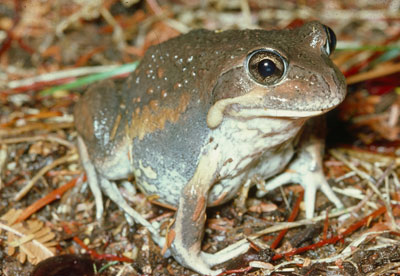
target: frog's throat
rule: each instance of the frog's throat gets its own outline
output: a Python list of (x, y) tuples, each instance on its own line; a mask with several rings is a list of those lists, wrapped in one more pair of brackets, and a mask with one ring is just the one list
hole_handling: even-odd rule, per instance
[(237, 104), (245, 108), (241, 108), (240, 110), (229, 110), (229, 115), (236, 117), (282, 117), (303, 118), (316, 116), (321, 115), (329, 110), (303, 111), (298, 111), (279, 109), (273, 109), (263, 108), (265, 97), (265, 92), (260, 90), (253, 90), (253, 91), (244, 95), (233, 98), (222, 99), (216, 102), (209, 110), (207, 116), (207, 124), (209, 128), (213, 129), (219, 126), (223, 120), (224, 112), (227, 107), (232, 105)]

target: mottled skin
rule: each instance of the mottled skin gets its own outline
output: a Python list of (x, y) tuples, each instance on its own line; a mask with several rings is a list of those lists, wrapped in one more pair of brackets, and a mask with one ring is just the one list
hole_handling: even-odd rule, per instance
[[(223, 262), (245, 251), (248, 247), (213, 255), (201, 252), (206, 207), (223, 203), (233, 198), (244, 183), (255, 176), (269, 179), (260, 194), (285, 183), (294, 182), (302, 184), (306, 191), (306, 213), (309, 218), (313, 216), (316, 189), (320, 188), (338, 208), (342, 206), (327, 184), (322, 171), (321, 153), (323, 149), (323, 138), (303, 129), (308, 128), (318, 132), (317, 122), (306, 123), (308, 118), (324, 113), (338, 105), (345, 97), (345, 82), (342, 75), (329, 58), (329, 31), (318, 22), (311, 22), (298, 29), (273, 31), (253, 30), (216, 32), (203, 30), (197, 30), (152, 47), (147, 52), (137, 69), (120, 88), (111, 81), (105, 81), (91, 87), (75, 107), (75, 123), (79, 135), (78, 142), (83, 165), (87, 173), (90, 186), (95, 196), (99, 218), (103, 213), (101, 190), (105, 193), (138, 222), (149, 228), (157, 242), (162, 246), (164, 241), (150, 224), (138, 215), (123, 199), (113, 181), (134, 175), (139, 188), (148, 195), (157, 195), (159, 201), (177, 207), (175, 222), (169, 233), (167, 241), (173, 256), (183, 265), (203, 274), (215, 274), (221, 271), (210, 269), (213, 265)], [(257, 81), (258, 72), (250, 71), (251, 54), (260, 49), (267, 52), (284, 69), (277, 79)]]

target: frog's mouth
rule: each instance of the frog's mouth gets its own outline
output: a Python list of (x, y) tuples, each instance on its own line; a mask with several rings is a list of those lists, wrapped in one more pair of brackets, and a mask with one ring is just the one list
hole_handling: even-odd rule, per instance
[(320, 115), (327, 112), (335, 107), (337, 105), (332, 105), (332, 106), (322, 110), (298, 110), (276, 109), (265, 107), (264, 100), (264, 95), (249, 93), (239, 97), (223, 99), (216, 102), (209, 110), (207, 116), (207, 125), (211, 128), (217, 128), (222, 121), (225, 114), (230, 116), (246, 118), (267, 117), (297, 118), (306, 118)]
[(274, 117), (295, 118), (301, 118), (317, 116), (327, 112), (328, 110), (306, 111), (287, 110), (279, 109), (256, 108), (250, 108), (244, 107), (246, 108), (240, 108), (239, 110), (234, 108), (229, 109), (226, 113), (234, 117)]

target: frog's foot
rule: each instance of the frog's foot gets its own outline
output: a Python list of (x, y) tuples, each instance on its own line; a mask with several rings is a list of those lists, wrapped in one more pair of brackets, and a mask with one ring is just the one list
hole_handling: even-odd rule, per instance
[(212, 267), (224, 263), (237, 257), (245, 253), (249, 250), (250, 246), (248, 242), (239, 242), (228, 247), (214, 254), (207, 253), (200, 250), (201, 242), (196, 235), (203, 235), (198, 231), (191, 232), (190, 236), (186, 231), (182, 234), (178, 227), (174, 227), (175, 235), (173, 243), (171, 245), (170, 250), (176, 261), (177, 261), (182, 265), (204, 275), (218, 275), (224, 270), (220, 269), (213, 270)]
[(212, 265), (207, 262), (212, 259), (209, 254), (188, 248), (180, 247), (177, 243), (173, 243), (170, 249), (176, 261), (177, 261), (182, 265), (195, 271), (203, 275), (217, 275), (221, 273), (222, 269), (215, 270), (211, 269)]
[(323, 173), (298, 171), (294, 171), (293, 172), (291, 168), (289, 171), (285, 172), (270, 180), (266, 183), (262, 190), (257, 191), (257, 196), (262, 196), (266, 194), (266, 192), (274, 189), (285, 184), (292, 183), (298, 183), (302, 185), (305, 191), (304, 199), (306, 211), (306, 218), (312, 218), (314, 213), (315, 205), (316, 190), (320, 189), (332, 203), (334, 203), (337, 208), (342, 208), (343, 206), (340, 200), (335, 194), (327, 182)]
[(250, 244), (246, 240), (242, 240), (227, 247), (218, 252), (213, 254), (202, 252), (201, 253), (202, 257), (205, 261), (210, 267), (221, 264), (236, 258), (237, 257), (241, 255), (246, 253), (250, 248)]
[(312, 218), (314, 214), (316, 193), (319, 188), (333, 204), (338, 208), (344, 207), (340, 200), (335, 194), (326, 180), (322, 167), (322, 163), (320, 160), (314, 159), (312, 154), (308, 154), (304, 151), (295, 158), (290, 164), (287, 170), (279, 175), (269, 180), (263, 185), (262, 185), (257, 193), (257, 196), (264, 196), (267, 192), (285, 184), (292, 183), (297, 183), (302, 185), (305, 191), (304, 199), (306, 211), (306, 218)]
[(221, 273), (224, 269), (218, 269), (214, 270), (210, 267), (224, 263), (237, 257), (247, 252), (250, 248), (249, 243), (244, 243), (235, 244), (220, 251), (216, 253), (212, 254), (200, 251), (195, 252), (190, 248), (181, 248), (177, 247), (176, 242), (171, 249), (172, 253), (175, 259), (181, 264), (186, 267), (188, 267), (195, 271), (204, 275), (217, 275)]

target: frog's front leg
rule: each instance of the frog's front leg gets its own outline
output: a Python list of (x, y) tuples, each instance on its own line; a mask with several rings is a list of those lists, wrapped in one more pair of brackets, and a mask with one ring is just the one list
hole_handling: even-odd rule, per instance
[(181, 194), (174, 224), (169, 235), (173, 240), (170, 248), (175, 259), (184, 266), (192, 269), (199, 273), (206, 275), (212, 275), (217, 274), (221, 271), (215, 271), (211, 270), (210, 266), (201, 255), (201, 243), (204, 231), (204, 226), (206, 219), (206, 213), (205, 213), (209, 191), (216, 177), (217, 170), (215, 162), (211, 162), (209, 157), (213, 153), (207, 155), (203, 155), (200, 160), (194, 175), (190, 181), (186, 185)]
[(302, 185), (305, 190), (305, 195), (304, 199), (306, 210), (306, 218), (312, 218), (314, 213), (316, 192), (319, 188), (333, 204), (334, 203), (337, 208), (341, 208), (344, 206), (332, 190), (325, 177), (323, 170), (323, 162), (322, 162), (324, 150), (325, 126), (325, 118), (321, 117), (317, 117), (309, 120), (306, 124), (300, 139), (298, 146), (297, 154), (287, 167), (286, 171), (268, 181), (262, 189), (257, 192), (257, 196), (262, 196), (267, 192), (287, 183), (298, 183)]
[(218, 275), (222, 270), (212, 270), (211, 267), (224, 262), (248, 251), (248, 244), (227, 252), (212, 254), (205, 253), (201, 251), (201, 244), (204, 232), (204, 226), (206, 219), (206, 211), (208, 194), (215, 181), (218, 170), (216, 162), (218, 153), (214, 151), (210, 154), (202, 156), (194, 175), (191, 180), (187, 183), (181, 194), (178, 208), (175, 219), (174, 225), (169, 234), (173, 239), (170, 249), (175, 259), (184, 266), (204, 275)]

